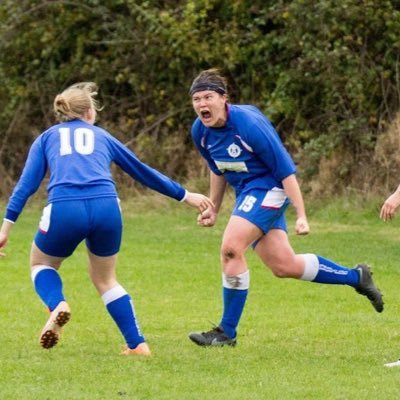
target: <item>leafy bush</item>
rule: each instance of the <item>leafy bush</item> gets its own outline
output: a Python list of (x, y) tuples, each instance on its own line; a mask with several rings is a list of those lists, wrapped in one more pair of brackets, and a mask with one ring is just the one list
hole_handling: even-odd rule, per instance
[[(232, 102), (255, 103), (270, 117), (297, 161), (304, 181), (312, 189), (311, 183), (317, 179), (339, 179), (339, 187), (353, 182), (360, 164), (373, 157), (378, 138), (387, 129), (399, 107), (400, 5), (397, 1), (319, 0), (229, 0), (157, 0), (88, 0), (80, 2), (27, 0), (3, 0), (0, 4), (0, 138), (0, 172), (3, 178), (0, 192), (6, 194), (20, 172), (29, 145), (35, 136), (53, 122), (51, 106), (55, 94), (76, 81), (93, 80), (100, 84), (100, 94), (105, 106), (98, 122), (134, 149), (143, 160), (178, 179), (191, 179), (200, 162), (194, 154), (189, 132), (194, 115), (187, 92), (192, 80), (202, 68), (219, 67), (228, 77)], [(320, 167), (340, 155), (340, 173), (320, 174)], [(371, 162), (369, 180), (377, 166)]]

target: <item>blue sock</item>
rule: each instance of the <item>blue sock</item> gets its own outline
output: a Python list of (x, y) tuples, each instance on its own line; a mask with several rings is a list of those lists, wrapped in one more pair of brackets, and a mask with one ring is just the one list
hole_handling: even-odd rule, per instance
[(236, 276), (228, 276), (223, 273), (222, 275), (223, 287), (223, 301), (224, 307), (222, 319), (220, 325), (228, 337), (235, 338), (237, 333), (236, 330), (238, 325), (246, 302), (250, 280), (250, 274), (248, 270)]
[(234, 289), (223, 287), (223, 299), (224, 307), (223, 316), (220, 325), (223, 329), (226, 335), (231, 338), (236, 338), (236, 329), (239, 323), (246, 301), (248, 293), (248, 289), (242, 290)]
[(54, 310), (60, 302), (65, 300), (63, 293), (63, 286), (62, 281), (58, 272), (54, 268), (47, 266), (39, 266), (32, 271), (31, 275), (35, 290), (41, 299), (46, 305), (50, 311)]
[(326, 259), (320, 256), (317, 256), (319, 264), (318, 272), (316, 276), (313, 281), (318, 283), (333, 284), (337, 284), (348, 285), (354, 287), (358, 285), (360, 278), (358, 271), (344, 267), (328, 259)]
[(119, 285), (107, 291), (101, 296), (107, 309), (123, 336), (129, 348), (134, 349), (141, 343), (145, 342), (145, 339), (141, 332), (136, 320), (135, 312), (133, 302), (128, 293)]

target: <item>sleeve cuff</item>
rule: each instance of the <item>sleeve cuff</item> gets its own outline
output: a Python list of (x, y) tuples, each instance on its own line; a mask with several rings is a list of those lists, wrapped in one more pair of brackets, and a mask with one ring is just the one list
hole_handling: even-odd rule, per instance
[(181, 200), (178, 201), (183, 202), (186, 200), (188, 193), (188, 192), (189, 191), (185, 190), (184, 195)]
[(4, 220), (6, 220), (10, 222), (15, 223), (19, 215), (19, 213), (11, 210), (6, 210), (5, 217), (4, 215)]

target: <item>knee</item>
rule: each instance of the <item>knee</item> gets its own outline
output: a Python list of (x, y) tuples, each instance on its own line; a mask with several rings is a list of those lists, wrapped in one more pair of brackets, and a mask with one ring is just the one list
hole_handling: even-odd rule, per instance
[(119, 285), (117, 281), (113, 280), (106, 280), (92, 279), (92, 282), (94, 286), (100, 295), (102, 295), (111, 289)]
[(30, 266), (31, 273), (37, 270), (39, 270), (43, 268), (43, 267), (48, 268), (54, 269), (54, 270), (58, 271), (61, 265), (61, 262), (47, 262), (43, 263), (39, 262), (32, 262)]
[(221, 258), (224, 264), (225, 263), (229, 263), (230, 261), (239, 259), (244, 256), (242, 251), (241, 251), (235, 246), (228, 244), (223, 244), (221, 248)]

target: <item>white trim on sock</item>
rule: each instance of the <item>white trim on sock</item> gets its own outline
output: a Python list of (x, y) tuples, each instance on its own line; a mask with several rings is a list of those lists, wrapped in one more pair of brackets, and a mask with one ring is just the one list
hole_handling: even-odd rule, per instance
[(317, 256), (314, 254), (302, 254), (303, 257), (305, 262), (304, 272), (300, 279), (302, 280), (309, 281), (313, 281), (317, 275), (319, 270), (319, 262)]
[(248, 270), (243, 273), (235, 276), (228, 276), (223, 273), (222, 272), (222, 277), (223, 287), (230, 289), (242, 290), (246, 290), (249, 289), (250, 281), (250, 271)]
[(34, 284), (37, 274), (44, 270), (49, 269), (55, 271), (58, 275), (58, 271), (54, 268), (50, 266), (42, 265), (38, 265), (40, 266), (35, 267), (35, 269), (31, 270), (31, 279)]
[(117, 285), (107, 291), (101, 296), (103, 301), (106, 306), (110, 303), (128, 294), (124, 288), (120, 285)]

